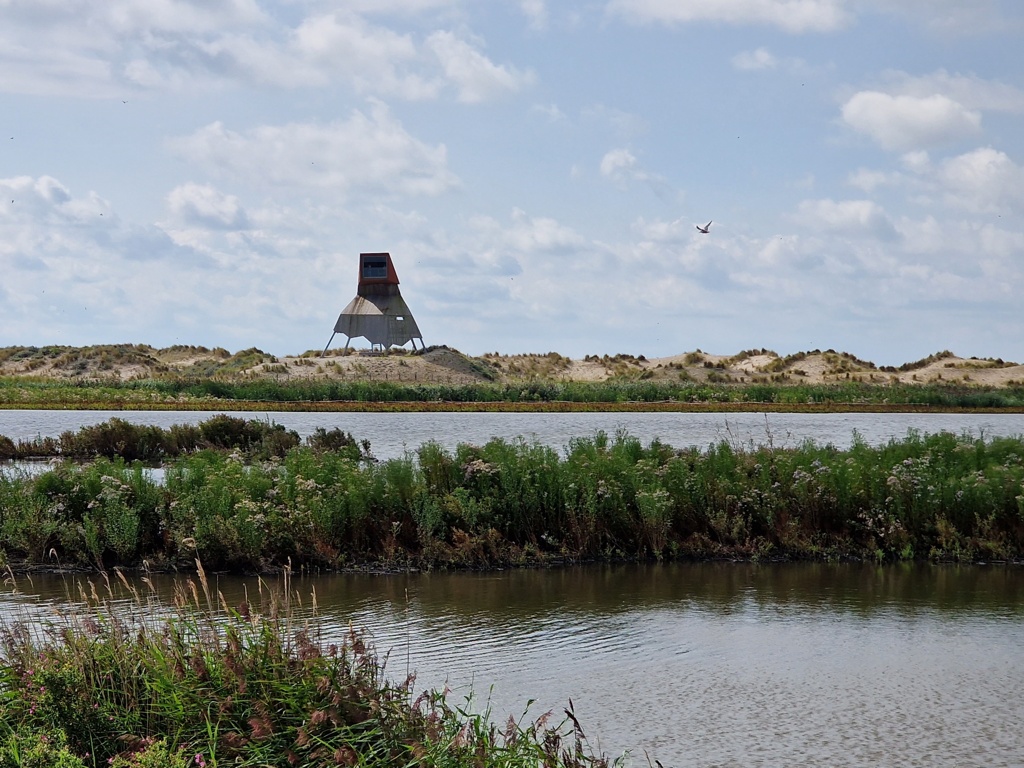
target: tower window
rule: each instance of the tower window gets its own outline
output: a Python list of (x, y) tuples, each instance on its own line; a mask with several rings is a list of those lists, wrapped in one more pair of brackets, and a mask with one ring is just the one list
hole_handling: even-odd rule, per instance
[(362, 269), (362, 278), (387, 278), (387, 263), (385, 259), (381, 258), (367, 258), (363, 260)]

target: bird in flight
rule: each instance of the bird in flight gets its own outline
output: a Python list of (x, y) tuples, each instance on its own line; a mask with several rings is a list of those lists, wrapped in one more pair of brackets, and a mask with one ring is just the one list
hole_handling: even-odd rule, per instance
[(710, 220), (705, 226), (701, 227), (700, 225), (696, 225), (696, 229), (700, 232), (704, 234), (708, 234), (712, 223)]

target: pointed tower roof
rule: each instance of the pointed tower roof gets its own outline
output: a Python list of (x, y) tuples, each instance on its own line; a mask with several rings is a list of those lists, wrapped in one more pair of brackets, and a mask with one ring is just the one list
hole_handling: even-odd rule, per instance
[(423, 347), (422, 336), (409, 308), (400, 294), (398, 276), (389, 253), (361, 253), (359, 257), (359, 274), (356, 297), (343, 309), (334, 328), (334, 334), (342, 333), (347, 336), (346, 349), (352, 338), (364, 337), (373, 345), (386, 349), (411, 342), (415, 350), (417, 338)]

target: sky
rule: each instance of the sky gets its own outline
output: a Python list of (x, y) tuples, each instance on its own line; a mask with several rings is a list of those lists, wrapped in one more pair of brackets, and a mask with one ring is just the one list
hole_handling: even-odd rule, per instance
[(425, 342), (467, 352), (671, 355), (698, 349), (720, 355), (764, 347), (782, 355), (831, 347), (886, 366), (914, 361), (939, 351), (1024, 362), (1024, 4), (1017, 0), (76, 0), (0, 0), (0, 346), (131, 343), (261, 349), (279, 356), (322, 348), (356, 288), (358, 253), (389, 251)]

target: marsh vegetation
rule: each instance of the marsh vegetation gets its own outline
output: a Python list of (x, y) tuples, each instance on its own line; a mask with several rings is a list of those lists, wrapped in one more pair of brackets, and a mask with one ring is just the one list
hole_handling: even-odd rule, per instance
[[(32, 476), (9, 470), (0, 476), (0, 554), (9, 565), (109, 568), (113, 566), (190, 567), (196, 557), (214, 568), (256, 572), (288, 565), (313, 570), (375, 565), (391, 568), (486, 567), (618, 559), (753, 558), (1000, 560), (1019, 558), (1024, 550), (1024, 437), (987, 439), (949, 433), (915, 434), (874, 447), (858, 439), (846, 451), (809, 442), (793, 447), (718, 444), (680, 450), (656, 441), (646, 445), (624, 432), (574, 439), (562, 451), (520, 439), (446, 448), (431, 442), (383, 463), (372, 460), (369, 444), (338, 430), (320, 430), (306, 438), (269, 423), (221, 416), (192, 427), (135, 426), (115, 419), (45, 443), (59, 462)], [(154, 480), (140, 459), (162, 460), (163, 480)], [(39, 444), (7, 442), (23, 458)]]
[(42, 623), (9, 621), (0, 627), (0, 767), (7, 768), (213, 768), (220, 766), (423, 766), (599, 768), (610, 762), (593, 754), (569, 704), (563, 715), (513, 718), (496, 726), (486, 713), (471, 713), (468, 705), (451, 702), (443, 691), (416, 691), (414, 675), (397, 684), (386, 676), (382, 662), (360, 634), (350, 631), (342, 641), (327, 643), (320, 637), (316, 616), (296, 620), (292, 604), (301, 598), (290, 590), (287, 578), (279, 589), (268, 588), (234, 606), (210, 588), (201, 566), (195, 578), (179, 586), (171, 612), (126, 581), (80, 584), (65, 616)]
[(880, 410), (910, 408), (959, 410), (994, 409), (1024, 410), (1024, 386), (994, 388), (952, 384), (872, 384), (859, 381), (826, 384), (762, 382), (731, 383), (637, 379), (590, 381), (527, 380), (513, 383), (421, 384), (392, 381), (312, 379), (277, 380), (266, 378), (232, 380), (176, 378), (128, 381), (76, 381), (19, 378), (0, 380), (0, 407), (73, 408), (126, 408), (222, 409), (234, 406), (247, 410), (295, 405), (303, 408), (379, 410), (399, 409), (430, 410), (467, 407), (488, 409), (579, 410), (608, 408), (627, 409), (720, 407), (724, 408), (833, 409), (852, 408)]

